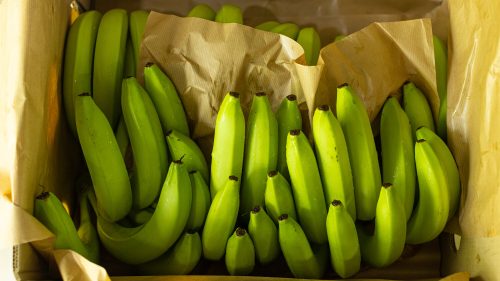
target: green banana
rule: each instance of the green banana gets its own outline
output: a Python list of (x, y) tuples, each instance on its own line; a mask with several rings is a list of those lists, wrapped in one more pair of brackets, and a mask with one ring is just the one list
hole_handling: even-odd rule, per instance
[(368, 115), (365, 106), (360, 98), (348, 84), (342, 84), (337, 89), (337, 101), (336, 105), (338, 121), (341, 125), (345, 137), (348, 150), (352, 173), (356, 206), (356, 212), (358, 220), (370, 220), (374, 218), (376, 207), (381, 185), (381, 178), (378, 157)]
[(293, 23), (281, 23), (281, 24), (271, 29), (270, 31), (276, 33), (286, 36), (294, 40), (296, 40), (300, 30), (299, 26)]
[(125, 122), (123, 116), (122, 116), (119, 121), (118, 125), (115, 132), (115, 137), (121, 153), (123, 158), (125, 158), (128, 147), (130, 143), (130, 142)]
[(156, 198), (160, 190), (167, 171), (167, 147), (165, 139), (161, 136), (159, 142), (157, 134), (161, 134), (161, 127), (159, 119), (145, 90), (140, 85), (135, 77), (131, 77), (123, 80), (122, 91), (122, 107), (123, 115), (129, 135), (134, 159), (134, 173), (132, 177), (133, 205), (134, 209), (143, 209), (150, 205)]
[(292, 218), (285, 214), (284, 214), (279, 217), (279, 243), (288, 266), (292, 273), (296, 278), (319, 279), (325, 274), (327, 260), (326, 257), (326, 247), (321, 246), (317, 249), (313, 250), (301, 226)]
[(446, 125), (447, 116), (446, 118), (447, 112), (447, 49), (444, 45), (440, 38), (433, 34), (433, 41), (435, 61), (436, 75), (436, 81), (438, 94), (440, 99), (440, 103), (437, 126), (437, 131), (440, 137), (445, 141), (447, 137), (447, 123)]
[(403, 87), (403, 108), (407, 115), (411, 125), (413, 139), (416, 140), (415, 132), (419, 128), (423, 126), (427, 127), (433, 131), (435, 131), (434, 122), (431, 109), (429, 104), (426, 98), (422, 92), (416, 87), (414, 83), (410, 82), (406, 82)]
[(91, 93), (92, 87), (92, 68), (94, 57), (94, 52), (98, 29), (102, 14), (97, 11), (89, 11), (79, 15), (73, 24), (70, 26), (66, 41), (64, 57), (63, 76), (63, 98), (66, 116), (69, 127), (76, 138), (77, 132), (75, 118), (75, 104), (76, 96), (82, 93)]
[(229, 4), (225, 4), (220, 8), (216, 14), (215, 19), (216, 22), (225, 23), (234, 23), (243, 24), (243, 16), (242, 12), (240, 8), (234, 5)]
[(260, 206), (255, 206), (250, 214), (250, 218), (248, 226), (248, 233), (249, 233), (254, 245), (257, 258), (260, 264), (268, 264), (275, 260), (280, 253), (278, 234), (276, 227), (272, 220)]
[(145, 87), (153, 102), (160, 119), (164, 134), (171, 130), (175, 130), (189, 137), (190, 135), (187, 118), (183, 106), (182, 102), (173, 83), (169, 78), (156, 64), (148, 63), (144, 69), (144, 81)]
[(148, 16), (149, 16), (149, 12), (142, 10), (137, 10), (130, 13), (129, 20), (129, 31), (133, 49), (134, 57), (135, 62), (137, 67), (140, 63), (140, 50), (142, 39)]
[(92, 95), (96, 103), (106, 116), (113, 128), (115, 128), (121, 113), (120, 101), (121, 99), (121, 83), (123, 78), (125, 54), (128, 30), (128, 17), (127, 12), (123, 9), (112, 9), (104, 14), (100, 22), (95, 47), (93, 66), (93, 90)]
[(450, 202), (450, 206), (448, 216), (448, 220), (453, 217), (459, 206), (461, 189), (460, 184), (460, 178), (458, 168), (453, 155), (444, 141), (434, 132), (426, 127), (422, 127), (416, 130), (416, 134), (417, 138), (426, 140), (431, 146), (433, 150), (444, 167), (444, 171), (446, 174), (445, 179), (449, 182), (447, 184)]
[(216, 13), (215, 12), (211, 7), (206, 4), (198, 4), (191, 9), (187, 16), (188, 17), (193, 17), (200, 18), (212, 21), (216, 18), (215, 17)]
[(301, 28), (298, 34), (296, 41), (303, 47), (304, 51), (305, 58), (307, 63), (307, 65), (314, 66), (317, 64), (320, 51), (321, 47), (321, 40), (319, 35), (317, 31), (314, 27)]
[(87, 92), (76, 97), (75, 102), (75, 113), (78, 136), (83, 153), (92, 181), (97, 199), (97, 211), (106, 219), (113, 222), (117, 221), (125, 217), (131, 209), (132, 203), (132, 192), (126, 167), (113, 131), (105, 115), (98, 107)]
[(334, 38), (334, 42), (337, 42), (347, 37), (347, 35), (340, 34), (338, 35)]
[(380, 127), (381, 149), (382, 161), (383, 181), (392, 183), (395, 188), (395, 192), (399, 197), (404, 207), (407, 221), (410, 217), (413, 209), (415, 196), (416, 174), (414, 152), (414, 144), (411, 131), (411, 127), (408, 118), (395, 97), (390, 97), (384, 104), (381, 115)]
[[(192, 192), (190, 185), (189, 175), (187, 171), (180, 160), (174, 160), (170, 165), (165, 181), (161, 190), (157, 206), (152, 216), (145, 224), (132, 228), (124, 227), (116, 223), (109, 222), (100, 216), (97, 217), (98, 231), (101, 242), (109, 253), (116, 258), (121, 261), (128, 264), (141, 264), (152, 260), (160, 256), (164, 253), (172, 246), (182, 233), (188, 220), (191, 208)], [(91, 195), (91, 202), (96, 201)]]
[(151, 207), (148, 207), (143, 209), (137, 210), (132, 209), (128, 216), (133, 223), (134, 226), (142, 225), (148, 222), (151, 218), (154, 213), (155, 209)]
[(291, 217), (296, 220), (297, 219), (292, 191), (290, 185), (286, 179), (277, 171), (272, 171), (268, 173), (265, 194), (265, 206), (267, 211), (269, 215), (276, 224), (278, 224), (278, 217), (282, 214), (287, 214)]
[(186, 229), (196, 230), (201, 229), (205, 221), (206, 216), (210, 207), (211, 200), (210, 195), (209, 188), (199, 171), (191, 171), (189, 174), (193, 195), (191, 208), (190, 215), (188, 221), (186, 225)]
[(127, 78), (129, 77), (136, 76), (136, 63), (133, 46), (130, 34), (127, 39), (125, 53), (123, 78)]
[(179, 132), (174, 129), (166, 133), (166, 139), (168, 146), (169, 151), (171, 155), (174, 159), (178, 159), (182, 158), (187, 170), (190, 171), (198, 171), (202, 175), (205, 182), (208, 182), (209, 178), (209, 170), (208, 165), (204, 156), (201, 150), (195, 141), (189, 137)]
[(447, 222), (450, 208), (449, 190), (452, 190), (449, 186), (450, 182), (447, 178), (446, 167), (444, 163), (428, 141), (424, 139), (418, 139), (415, 145), (415, 160), (417, 173), (419, 192), (419, 198), (414, 209), (411, 217), (407, 225), (407, 231), (406, 242), (409, 244), (418, 244), (427, 242), (436, 238), (443, 230)]
[(300, 110), (297, 101), (297, 96), (292, 94), (287, 96), (282, 101), (276, 113), (276, 117), (278, 124), (278, 156), (277, 169), (281, 175), (283, 175), (289, 181), (289, 173), (287, 164), (286, 159), (286, 146), (287, 138), (289, 131), (294, 130), (302, 130), (302, 118)]
[(340, 200), (333, 200), (330, 205), (327, 217), (326, 225), (331, 259), (330, 258), (331, 264), (336, 273), (343, 278), (347, 278), (352, 276), (360, 270), (361, 256), (357, 232), (354, 220), (348, 210)]
[(225, 260), (226, 267), (228, 271), (231, 275), (247, 275), (251, 273), (255, 265), (255, 253), (254, 244), (245, 230), (245, 229), (238, 227), (227, 241)]
[(201, 258), (202, 252), (201, 240), (198, 232), (192, 232), (188, 231), (183, 233), (174, 246), (164, 254), (156, 259), (146, 263), (137, 266), (139, 272), (143, 275), (188, 275), (195, 267)]
[(321, 105), (315, 111), (313, 117), (312, 127), (318, 164), (323, 184), (326, 206), (335, 199), (341, 200), (344, 204), (354, 221), (356, 218), (356, 208), (353, 181), (346, 141), (340, 124), (333, 114), (328, 105)]
[(321, 180), (315, 156), (307, 137), (299, 130), (292, 130), (287, 137), (286, 152), (287, 163), (289, 168), (292, 187), (298, 218), (308, 238), (313, 242), (319, 244), (325, 243), (327, 239), (325, 222), (327, 213)]
[(211, 203), (206, 219), (202, 234), (202, 238), (203, 254), (206, 259), (211, 260), (219, 260), (224, 256), (227, 241), (235, 227), (239, 206), (239, 181), (237, 177), (232, 175), (227, 178), (224, 188), (218, 192)]
[(213, 199), (218, 191), (222, 189), (226, 183), (229, 176), (233, 175), (237, 177), (241, 177), (244, 156), (245, 134), (245, 118), (240, 104), (239, 93), (233, 92), (229, 92), (225, 97), (219, 108), (218, 114), (216, 119), (213, 146), (211, 156), (212, 156), (211, 165), (210, 188), (211, 198)]
[(279, 25), (280, 23), (276, 21), (267, 21), (255, 26), (255, 29), (257, 29), (265, 31), (270, 31), (275, 27)]
[(245, 140), (244, 159), (241, 191), (240, 214), (247, 214), (255, 206), (264, 204), (264, 196), (268, 172), (276, 169), (277, 161), (278, 132), (276, 119), (273, 112), (268, 98), (266, 94), (261, 92), (256, 94), (253, 99), (248, 118), (246, 136)]

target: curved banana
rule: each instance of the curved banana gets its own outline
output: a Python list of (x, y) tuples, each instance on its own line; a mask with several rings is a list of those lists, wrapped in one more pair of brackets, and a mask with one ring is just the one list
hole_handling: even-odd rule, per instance
[(189, 218), (186, 225), (186, 229), (194, 230), (201, 229), (205, 221), (208, 211), (210, 207), (211, 200), (210, 195), (209, 188), (199, 171), (191, 171), (189, 174), (193, 195), (190, 214)]
[(83, 153), (92, 181), (97, 199), (97, 208), (99, 213), (109, 221), (117, 221), (125, 217), (132, 207), (132, 192), (126, 167), (113, 131), (106, 117), (98, 107), (89, 94), (85, 93), (76, 97), (75, 104), (75, 113), (78, 136)]
[(119, 121), (118, 125), (115, 132), (115, 137), (121, 153), (123, 158), (125, 159), (126, 153), (130, 142), (125, 122), (123, 116), (122, 116)]
[(268, 173), (265, 194), (265, 206), (267, 211), (269, 215), (276, 224), (278, 224), (278, 217), (282, 214), (287, 214), (291, 217), (296, 220), (297, 218), (295, 209), (294, 200), (292, 194), (292, 190), (287, 180), (277, 171), (272, 171)]
[(248, 214), (253, 207), (264, 204), (264, 196), (268, 172), (276, 169), (277, 161), (278, 132), (277, 123), (268, 98), (266, 94), (262, 92), (254, 95), (247, 123), (247, 128), (245, 141), (244, 158), (241, 192), (240, 214)]
[(226, 4), (221, 6), (221, 7), (216, 14), (215, 19), (216, 22), (225, 23), (234, 23), (243, 24), (243, 16), (242, 12), (240, 8), (234, 5), (228, 4)]
[(89, 11), (79, 15), (73, 24), (70, 26), (66, 41), (64, 57), (63, 74), (63, 98), (66, 116), (69, 126), (74, 136), (77, 137), (77, 132), (75, 118), (75, 104), (76, 96), (82, 93), (91, 93), (92, 87), (92, 68), (94, 57), (94, 52), (98, 29), (102, 14), (97, 11)]
[(326, 258), (327, 248), (320, 246), (315, 252), (313, 249), (300, 225), (292, 218), (285, 214), (284, 214), (279, 217), (279, 240), (282, 251), (289, 269), (296, 278), (319, 279), (325, 274), (327, 260)]
[(353, 181), (346, 141), (340, 124), (333, 114), (328, 105), (321, 105), (315, 111), (313, 117), (312, 128), (315, 144), (316, 153), (318, 160), (319, 171), (321, 175), (326, 203), (327, 206), (335, 199), (342, 201), (352, 218), (356, 221), (356, 208)]
[(414, 144), (411, 131), (411, 126), (407, 117), (396, 98), (390, 97), (384, 104), (381, 115), (380, 127), (381, 149), (382, 161), (383, 181), (392, 183), (397, 194), (404, 207), (407, 221), (410, 217), (413, 209), (415, 196), (416, 174), (414, 152)]
[(138, 271), (143, 275), (187, 275), (195, 268), (201, 258), (202, 252), (201, 240), (198, 232), (192, 232), (188, 231), (183, 234), (171, 249), (161, 256), (154, 260), (137, 266)]
[(155, 63), (147, 63), (144, 69), (144, 80), (145, 88), (150, 96), (154, 104), (162, 125), (164, 134), (171, 130), (175, 130), (189, 137), (190, 135), (187, 118), (184, 109), (182, 102), (173, 83), (169, 78)]
[(423, 126), (427, 127), (433, 131), (435, 131), (434, 122), (431, 109), (429, 104), (424, 94), (411, 82), (406, 82), (403, 87), (403, 108), (407, 115), (411, 125), (413, 139), (416, 140), (415, 133), (417, 129)]
[(158, 117), (151, 105), (151, 101), (147, 93), (140, 85), (134, 76), (123, 80), (122, 107), (123, 115), (129, 135), (134, 161), (134, 173), (132, 177), (133, 205), (134, 209), (143, 209), (150, 205), (156, 198), (160, 190), (167, 171), (167, 149), (166, 142), (163, 137), (158, 141), (157, 134), (161, 134), (161, 126)]
[(191, 208), (192, 192), (190, 185), (189, 175), (181, 161), (177, 160), (171, 163), (159, 197), (158, 203), (154, 213), (149, 220), (145, 224), (132, 228), (124, 227), (116, 223), (109, 222), (100, 216), (97, 217), (98, 227), (98, 231), (101, 242), (109, 253), (122, 262), (129, 264), (141, 264), (152, 260), (160, 256), (168, 250), (182, 234), (189, 216)]
[(416, 130), (416, 137), (419, 139), (423, 139), (427, 141), (431, 146), (433, 150), (442, 164), (446, 175), (445, 178), (448, 182), (447, 184), (450, 202), (450, 207), (448, 215), (448, 220), (453, 217), (459, 206), (460, 200), (461, 189), (460, 182), (460, 178), (458, 168), (453, 155), (444, 141), (434, 132), (426, 127), (422, 127)]
[(439, 115), (438, 113), (437, 131), (440, 137), (445, 141), (447, 137), (447, 77), (447, 49), (444, 45), (440, 38), (435, 35), (433, 35), (434, 54), (435, 58), (436, 78), (437, 89), (440, 100)]
[(129, 20), (129, 29), (130, 37), (132, 42), (134, 57), (135, 62), (137, 67), (140, 63), (140, 48), (144, 31), (148, 16), (149, 16), (149, 12), (142, 10), (137, 10), (130, 13)]
[(276, 113), (276, 117), (278, 124), (278, 156), (277, 169), (281, 175), (283, 175), (289, 181), (289, 173), (287, 164), (286, 159), (286, 146), (287, 138), (289, 131), (294, 130), (302, 130), (302, 118), (300, 110), (297, 101), (297, 96), (292, 94), (287, 96), (282, 101)]
[(126, 44), (124, 63), (124, 67), (123, 78), (127, 78), (129, 77), (136, 76), (136, 63), (134, 51), (132, 41), (130, 36), (128, 36)]
[(286, 156), (289, 169), (293, 192), (298, 218), (308, 238), (314, 243), (321, 244), (327, 242), (326, 228), (325, 224), (327, 213), (321, 180), (315, 156), (307, 137), (299, 130), (291, 130), (288, 136), (286, 147)]
[(201, 150), (195, 141), (190, 138), (190, 137), (179, 132), (174, 129), (166, 133), (166, 139), (168, 146), (169, 151), (172, 158), (177, 159), (182, 159), (188, 171), (198, 171), (202, 176), (206, 183), (209, 179), (209, 168), (206, 160)]
[(222, 189), (225, 185), (229, 176), (233, 175), (237, 177), (241, 177), (243, 164), (245, 140), (245, 118), (240, 104), (239, 93), (233, 92), (229, 92), (225, 97), (219, 109), (215, 125), (214, 140), (211, 154), (212, 158), (211, 163), (210, 190), (212, 199), (215, 197), (216, 193)]
[(343, 278), (347, 278), (352, 276), (360, 270), (361, 256), (357, 232), (354, 220), (344, 205), (340, 200), (333, 200), (330, 205), (327, 217), (326, 225), (331, 259), (330, 258), (331, 264), (336, 273)]
[(229, 176), (224, 187), (214, 198), (210, 206), (206, 219), (202, 234), (202, 238), (203, 254), (206, 259), (211, 260), (219, 260), (224, 256), (227, 241), (234, 229), (238, 213), (239, 205), (239, 179), (235, 176)]
[(125, 53), (128, 34), (128, 17), (127, 12), (123, 9), (112, 9), (104, 14), (100, 22), (95, 47), (93, 66), (93, 90), (92, 95), (96, 103), (106, 116), (114, 129), (119, 119), (121, 112), (120, 99), (121, 101), (121, 86), (124, 69)]
[(187, 16), (188, 17), (193, 17), (200, 18), (212, 21), (215, 19), (216, 12), (208, 5), (206, 4), (198, 4), (191, 9)]
[(342, 84), (337, 89), (337, 102), (336, 107), (338, 120), (341, 125), (345, 137), (349, 155), (353, 179), (357, 218), (360, 220), (370, 220), (374, 218), (376, 207), (381, 185), (381, 178), (377, 152), (369, 118), (365, 106), (360, 98), (348, 84)]
[(317, 64), (318, 59), (321, 47), (321, 40), (319, 35), (317, 31), (314, 27), (305, 27), (300, 30), (297, 36), (296, 41), (303, 47), (304, 51), (305, 58), (307, 63), (307, 65), (314, 66)]
[(228, 271), (231, 275), (247, 275), (251, 273), (255, 265), (255, 253), (254, 244), (245, 230), (245, 229), (238, 227), (227, 241), (225, 260), (226, 267)]
[(294, 23), (281, 23), (281, 24), (271, 29), (270, 31), (276, 33), (286, 36), (294, 40), (296, 40), (300, 30), (299, 26)]
[(280, 253), (278, 233), (276, 226), (267, 214), (259, 205), (253, 208), (250, 214), (250, 218), (248, 226), (248, 233), (249, 233), (254, 245), (257, 258), (260, 264), (268, 264), (275, 260)]
[(255, 26), (255, 29), (257, 29), (265, 31), (270, 31), (281, 23), (278, 22), (276, 21), (267, 21)]

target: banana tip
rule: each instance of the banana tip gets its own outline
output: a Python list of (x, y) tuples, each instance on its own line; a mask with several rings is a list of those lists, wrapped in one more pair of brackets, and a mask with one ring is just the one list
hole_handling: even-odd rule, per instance
[(166, 135), (167, 137), (171, 134), (173, 130), (169, 130), (165, 133), (165, 137)]
[(154, 65), (154, 63), (152, 62), (147, 62), (145, 65), (145, 67), (150, 67)]
[(282, 221), (288, 219), (288, 214), (283, 214), (278, 217), (278, 221)]
[(293, 129), (295, 130), (291, 130), (289, 131), (290, 135), (295, 136), (296, 136), (300, 135), (301, 131), (297, 129)]
[(258, 97), (266, 96), (268, 95), (264, 92), (257, 92), (255, 95)]
[(338, 89), (343, 88), (349, 86), (349, 85), (346, 81), (346, 83), (341, 84), (338, 86), (337, 87)]
[(246, 234), (246, 230), (244, 228), (238, 227), (236, 230), (236, 235), (239, 236), (244, 236)]
[(296, 95), (292, 94), (289, 95), (285, 97), (290, 101), (296, 101), (297, 97)]
[(385, 188), (389, 188), (392, 187), (392, 183), (383, 183), (383, 185), (381, 185)]
[(342, 206), (342, 202), (339, 200), (333, 200), (331, 204), (334, 206)]
[(231, 175), (230, 177), (229, 175), (229, 180), (236, 181), (238, 181), (239, 180), (237, 176)]
[(329, 105), (325, 104), (318, 106), (318, 109), (322, 111), (328, 111), (330, 109)]
[(251, 212), (254, 213), (258, 213), (260, 210), (261, 209), (260, 206), (255, 206), (252, 210)]
[(418, 138), (417, 143), (422, 143), (427, 141), (424, 139), (419, 139)]
[(239, 98), (240, 94), (239, 93), (234, 91), (230, 91), (229, 94), (230, 95), (235, 98)]
[(44, 192), (43, 192), (37, 196), (36, 195), (36, 199), (40, 200), (44, 200), (48, 198), (50, 195), (50, 193), (46, 191)]
[(273, 177), (277, 175), (278, 173), (278, 171), (274, 170), (269, 172), (268, 173), (268, 177)]
[(86, 92), (82, 93), (77, 96), (91, 96), (90, 93)]

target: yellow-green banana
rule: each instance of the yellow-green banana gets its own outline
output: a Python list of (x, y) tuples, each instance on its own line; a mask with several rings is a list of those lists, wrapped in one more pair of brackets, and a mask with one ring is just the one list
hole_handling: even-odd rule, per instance
[(130, 37), (132, 42), (134, 57), (135, 62), (137, 67), (140, 62), (140, 48), (143, 37), (143, 35), (148, 16), (149, 16), (149, 12), (142, 10), (137, 10), (130, 13), (129, 20), (129, 29)]
[[(182, 234), (188, 219), (191, 210), (192, 192), (190, 184), (189, 174), (180, 160), (176, 160), (171, 163), (164, 183), (161, 191), (157, 206), (152, 216), (145, 224), (132, 228), (124, 227), (116, 223), (109, 222), (100, 216), (97, 217), (98, 227), (98, 231), (101, 242), (110, 254), (122, 262), (129, 264), (141, 264), (152, 260), (160, 256), (168, 250)], [(95, 200), (91, 197), (91, 203)]]
[(337, 42), (347, 37), (346, 35), (341, 34), (337, 35), (334, 39), (334, 42)]
[(296, 40), (299, 33), (299, 26), (294, 23), (281, 23), (281, 24), (271, 29), (270, 31), (276, 33), (286, 36), (294, 40)]
[(447, 137), (447, 75), (447, 48), (437, 35), (433, 35), (434, 54), (435, 58), (436, 78), (437, 89), (440, 100), (439, 115), (438, 113), (437, 131), (440, 137), (445, 141)]
[(308, 65), (313, 66), (317, 64), (318, 59), (321, 47), (321, 42), (320, 37), (317, 31), (314, 27), (305, 27), (300, 30), (297, 36), (296, 41), (303, 47), (304, 51), (305, 58)]
[(382, 163), (383, 181), (392, 183), (394, 187), (394, 191), (399, 197), (404, 207), (407, 221), (410, 217), (413, 209), (415, 196), (416, 174), (414, 152), (414, 144), (410, 124), (408, 118), (395, 97), (390, 97), (384, 104), (381, 115), (380, 128)]
[(256, 94), (253, 99), (249, 114), (246, 128), (247, 128), (245, 140), (244, 159), (241, 191), (240, 214), (248, 214), (253, 207), (259, 205), (263, 205), (268, 172), (276, 169), (277, 161), (278, 132), (276, 119), (273, 112), (268, 98), (266, 94), (261, 92)]
[(156, 64), (148, 63), (144, 69), (144, 81), (145, 87), (154, 104), (162, 125), (164, 134), (171, 130), (175, 130), (189, 137), (190, 135), (187, 118), (184, 109), (182, 102), (173, 83), (169, 78)]
[(129, 77), (136, 76), (136, 63), (133, 46), (130, 34), (127, 39), (125, 53), (123, 78), (127, 78)]
[(206, 216), (210, 207), (211, 200), (210, 195), (209, 188), (199, 171), (190, 171), (190, 179), (193, 195), (191, 208), (190, 215), (188, 221), (186, 225), (186, 229), (190, 230), (194, 230), (201, 229), (205, 221)]
[(229, 92), (225, 97), (219, 108), (216, 120), (213, 146), (211, 154), (212, 158), (211, 163), (210, 190), (212, 199), (215, 197), (216, 193), (222, 189), (225, 185), (229, 176), (233, 175), (241, 178), (244, 154), (245, 136), (245, 119), (240, 102), (239, 93), (233, 92)]
[(324, 193), (327, 207), (334, 199), (342, 201), (352, 218), (356, 220), (356, 208), (354, 191), (352, 175), (346, 141), (340, 124), (333, 114), (328, 105), (321, 105), (315, 111), (313, 117), (313, 133), (318, 164), (322, 180)]
[(242, 12), (240, 8), (234, 5), (228, 4), (226, 4), (221, 6), (221, 7), (218, 11), (215, 16), (215, 20), (216, 22), (225, 23), (236, 23), (243, 24), (243, 16)]
[(166, 139), (168, 146), (169, 151), (172, 158), (177, 159), (182, 158), (186, 168), (189, 171), (198, 171), (202, 176), (206, 183), (209, 179), (209, 170), (208, 165), (204, 156), (201, 150), (195, 141), (188, 136), (181, 133), (174, 129), (166, 133)]
[(76, 138), (77, 132), (75, 118), (75, 102), (76, 96), (82, 93), (91, 93), (92, 87), (92, 68), (94, 57), (94, 52), (98, 29), (102, 14), (97, 11), (89, 11), (79, 15), (73, 24), (70, 26), (66, 41), (64, 57), (63, 76), (63, 98), (66, 116), (69, 127)]
[(240, 186), (238, 178), (233, 175), (227, 178), (225, 185), (215, 196), (210, 206), (206, 219), (202, 234), (202, 238), (203, 254), (206, 259), (211, 260), (220, 260), (224, 255), (227, 241), (234, 229), (238, 213), (240, 196), (239, 195), (239, 190)]
[(427, 127), (433, 131), (435, 131), (434, 122), (431, 109), (429, 104), (425, 96), (420, 89), (416, 87), (414, 83), (410, 82), (406, 82), (403, 87), (403, 108), (407, 115), (411, 125), (413, 138), (416, 140), (415, 133), (417, 129), (423, 126)]
[(123, 116), (122, 116), (119, 121), (115, 133), (115, 137), (121, 153), (123, 158), (125, 158), (128, 147), (130, 143), (130, 142), (125, 122)]
[(113, 131), (105, 115), (98, 107), (87, 92), (76, 97), (75, 104), (75, 113), (78, 136), (83, 153), (92, 181), (97, 199), (97, 210), (106, 220), (114, 222), (124, 218), (128, 213), (132, 206), (132, 192), (128, 174), (125, 164)]
[(265, 31), (270, 31), (281, 23), (278, 22), (276, 21), (267, 21), (255, 26), (255, 29), (257, 29)]
[(151, 207), (149, 207), (139, 210), (131, 210), (131, 211), (128, 216), (135, 226), (142, 225), (146, 223), (149, 221), (153, 214), (155, 210), (155, 209)]
[(325, 243), (327, 239), (325, 222), (327, 213), (321, 180), (315, 156), (307, 137), (299, 130), (291, 130), (288, 136), (286, 147), (286, 156), (289, 169), (296, 209), (299, 221), (310, 241), (319, 244)]
[(265, 194), (265, 206), (268, 214), (277, 225), (278, 223), (278, 217), (282, 214), (287, 214), (291, 217), (296, 220), (297, 219), (292, 191), (290, 185), (286, 179), (277, 171), (272, 171), (268, 173)]
[(254, 244), (245, 230), (245, 229), (238, 227), (227, 241), (225, 260), (226, 267), (228, 271), (231, 275), (247, 275), (251, 273), (255, 265), (255, 253)]
[(278, 233), (276, 226), (266, 212), (259, 206), (257, 206), (252, 209), (248, 226), (248, 233), (249, 233), (254, 245), (257, 258), (260, 264), (268, 264), (275, 260), (280, 253)]
[(209, 6), (206, 4), (198, 4), (191, 9), (187, 16), (188, 17), (193, 17), (200, 18), (212, 21), (215, 19), (216, 12)]
[(302, 119), (300, 110), (297, 101), (297, 96), (292, 94), (287, 96), (282, 101), (276, 113), (276, 117), (278, 124), (278, 156), (277, 169), (281, 175), (283, 175), (289, 181), (289, 173), (286, 158), (286, 146), (287, 138), (289, 131), (294, 130), (302, 130)]
[(123, 9), (112, 9), (104, 14), (100, 22), (95, 47), (93, 66), (93, 90), (92, 95), (96, 103), (106, 116), (114, 129), (119, 119), (121, 111), (120, 101), (121, 99), (121, 85), (123, 76), (126, 45), (128, 34), (128, 17), (127, 12)]
[(341, 125), (345, 137), (349, 155), (353, 179), (357, 218), (360, 220), (372, 220), (375, 216), (375, 211), (380, 190), (381, 184), (381, 178), (378, 157), (368, 115), (365, 106), (360, 98), (348, 84), (342, 84), (337, 89), (337, 102), (336, 106), (337, 112), (337, 118)]
[(384, 267), (390, 265), (400, 257), (404, 249), (406, 234), (406, 218), (403, 204), (401, 202), (399, 197), (394, 191), (396, 187), (393, 187), (392, 184), (387, 183), (381, 188), (379, 198), (377, 204), (375, 220), (375, 229), (373, 235), (367, 234), (365, 230), (360, 227), (358, 229), (358, 234), (362, 258), (365, 262), (375, 267)]

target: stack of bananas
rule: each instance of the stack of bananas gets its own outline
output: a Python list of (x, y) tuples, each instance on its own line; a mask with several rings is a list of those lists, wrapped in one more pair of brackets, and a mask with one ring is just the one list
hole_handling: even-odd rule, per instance
[[(341, 278), (351, 277), (359, 271), (362, 262), (374, 267), (387, 267), (400, 257), (406, 244), (420, 244), (436, 239), (458, 208), (460, 193), (459, 173), (454, 158), (444, 141), (436, 133), (431, 110), (424, 94), (410, 81), (402, 86), (402, 103), (394, 96), (386, 100), (380, 114), (380, 132), (374, 135), (366, 109), (358, 94), (347, 83), (339, 86), (334, 110), (327, 105), (315, 107), (312, 120), (311, 141), (303, 130), (301, 113), (296, 96), (292, 94), (283, 99), (277, 111), (273, 112), (268, 95), (262, 92), (254, 94), (247, 119), (242, 110), (239, 92), (228, 92), (218, 108), (210, 166), (196, 142), (192, 139), (184, 107), (175, 86), (166, 74), (155, 64), (138, 65), (139, 47), (148, 13), (143, 11), (131, 12), (115, 8), (102, 15), (96, 11), (89, 11), (79, 16), (70, 28), (65, 50), (63, 86), (64, 102), (69, 127), (78, 140), (87, 166), (79, 179), (79, 224), (78, 229), (54, 193), (45, 192), (36, 197), (34, 214), (56, 237), (53, 247), (74, 250), (92, 262), (99, 263), (100, 245), (119, 261), (135, 266), (138, 273), (148, 275), (189, 274), (202, 258), (214, 261), (224, 260), (229, 273), (233, 275), (250, 275), (256, 264), (268, 264), (283, 256), (292, 274), (299, 278), (322, 278), (329, 264)], [(198, 5), (189, 14), (225, 22), (242, 22), (238, 7), (226, 5), (217, 13), (206, 6)], [(144, 86), (135, 77), (136, 71), (144, 74)]]

